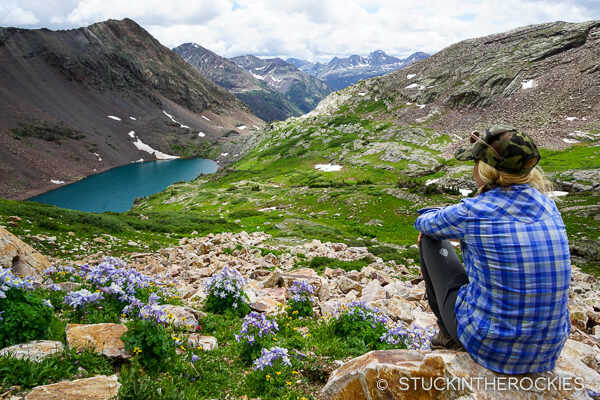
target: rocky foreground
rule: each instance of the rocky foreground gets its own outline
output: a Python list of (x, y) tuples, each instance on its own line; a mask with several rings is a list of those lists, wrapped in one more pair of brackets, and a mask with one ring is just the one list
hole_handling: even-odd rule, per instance
[[(424, 283), (414, 266), (397, 265), (393, 261), (387, 263), (360, 247), (349, 247), (345, 244), (314, 241), (302, 245), (269, 244), (269, 235), (260, 232), (251, 234), (243, 232), (238, 234), (225, 233), (198, 238), (183, 238), (177, 247), (163, 249), (157, 253), (131, 254), (129, 265), (148, 275), (175, 281), (176, 288), (186, 305), (169, 310), (179, 322), (193, 320), (192, 325), (202, 320), (201, 303), (207, 297), (203, 285), (211, 276), (226, 267), (235, 267), (248, 281), (245, 287), (253, 310), (269, 314), (279, 313), (289, 297), (288, 290), (294, 281), (305, 280), (316, 286), (315, 311), (325, 316), (332, 313), (339, 304), (359, 300), (383, 310), (393, 321), (403, 321), (411, 327), (430, 327), (436, 324), (425, 297)], [(421, 350), (392, 350), (374, 351), (350, 360), (339, 360), (340, 367), (332, 373), (320, 394), (324, 399), (505, 399), (593, 399), (600, 391), (600, 282), (573, 266), (569, 311), (573, 324), (571, 337), (561, 355), (557, 368), (553, 372), (512, 377), (494, 373), (478, 365), (465, 352)], [(308, 267), (297, 269), (296, 264), (305, 264), (316, 256), (342, 260), (372, 259), (371, 263), (359, 271), (324, 268), (320, 273)], [(67, 342), (93, 339), (97, 329), (104, 329), (102, 337), (120, 337), (119, 327), (89, 327), (70, 324), (67, 328)], [(11, 258), (29, 269), (30, 250), (26, 244), (14, 241), (5, 230), (0, 245), (0, 254), (11, 252)], [(77, 382), (55, 384), (32, 390), (26, 398), (59, 398), (43, 396), (64, 396), (65, 391), (79, 394), (89, 384), (82, 378), (81, 386), (72, 391)], [(105, 382), (100, 394), (85, 398), (110, 398), (107, 393), (115, 393), (116, 377), (98, 377), (93, 383)], [(206, 351), (219, 345), (209, 337), (194, 337)], [(113, 356), (128, 357), (117, 342), (106, 350)], [(57, 350), (42, 342), (41, 347), (51, 353)], [(514, 387), (506, 386), (509, 378), (514, 380)], [(88, 259), (89, 264), (98, 263), (97, 259)], [(450, 385), (452, 379), (463, 384)], [(528, 384), (530, 380), (536, 383), (535, 388)]]

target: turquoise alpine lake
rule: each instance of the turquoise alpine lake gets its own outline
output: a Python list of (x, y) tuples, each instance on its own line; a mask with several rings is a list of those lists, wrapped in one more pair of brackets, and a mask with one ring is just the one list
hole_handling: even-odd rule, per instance
[(60, 207), (89, 212), (123, 212), (129, 210), (132, 206), (135, 198), (146, 196), (162, 191), (168, 186), (179, 181), (189, 181), (195, 179), (198, 175), (217, 172), (218, 166), (214, 161), (200, 158), (193, 159), (181, 159), (138, 162), (115, 168), (99, 174), (90, 176), (80, 181), (64, 186), (29, 199), (31, 201), (59, 206)]

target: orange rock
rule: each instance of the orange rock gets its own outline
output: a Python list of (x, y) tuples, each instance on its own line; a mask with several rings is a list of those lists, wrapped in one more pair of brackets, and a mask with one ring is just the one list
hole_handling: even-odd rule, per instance
[(44, 386), (40, 386), (36, 387), (25, 396), (25, 400), (66, 400), (70, 399), (87, 400), (107, 400), (116, 398), (120, 387), (117, 375), (107, 376), (95, 376), (95, 377), (80, 379), (72, 381), (66, 381)]
[(121, 324), (107, 323), (99, 324), (68, 324), (66, 327), (66, 334), (69, 347), (74, 348), (90, 348), (109, 357), (122, 358), (130, 358), (131, 354), (127, 351), (121, 338), (122, 334), (127, 331), (127, 327)]
[[(588, 398), (586, 389), (600, 391), (600, 374), (582, 362), (580, 353), (595, 349), (582, 349), (581, 345), (569, 339), (554, 371), (544, 373), (517, 375), (509, 375), (499, 374), (483, 367), (473, 361), (467, 352), (399, 350), (373, 351), (349, 361), (333, 372), (321, 393), (324, 399), (331, 400), (387, 399), (402, 400), (434, 399), (438, 400), (463, 399), (477, 400), (528, 399), (558, 399), (571, 400)], [(515, 382), (513, 387), (508, 386), (509, 382)], [(538, 385), (531, 388), (530, 382)], [(554, 386), (550, 385), (554, 378)]]

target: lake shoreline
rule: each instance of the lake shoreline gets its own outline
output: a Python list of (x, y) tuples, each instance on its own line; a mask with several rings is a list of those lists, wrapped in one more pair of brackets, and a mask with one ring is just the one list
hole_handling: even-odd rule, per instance
[[(61, 207), (89, 212), (103, 212), (107, 211), (120, 212), (128, 211), (133, 205), (134, 199), (163, 191), (172, 184), (183, 180), (192, 181), (202, 175), (214, 174), (223, 167), (213, 160), (197, 157), (182, 157), (177, 159), (165, 160), (151, 160), (140, 162), (132, 162), (107, 169), (81, 178), (73, 182), (56, 185), (55, 188), (31, 195), (25, 198), (15, 200), (55, 205)], [(63, 204), (55, 204), (64, 192), (74, 192), (84, 197), (83, 192), (78, 192), (79, 186), (85, 185), (90, 179), (107, 187), (107, 193), (113, 190), (117, 193), (127, 191), (127, 197), (131, 197), (131, 193), (137, 189), (141, 192), (131, 199), (131, 204), (127, 210), (86, 210), (76, 207)], [(102, 176), (107, 174), (116, 177), (128, 170), (130, 175), (137, 169), (133, 167), (138, 167), (136, 174), (129, 176), (129, 182), (124, 183), (125, 186), (111, 186), (112, 181), (104, 183)], [(173, 164), (188, 163), (193, 160), (197, 161), (190, 166), (197, 171), (190, 175), (188, 167), (181, 166), (182, 170), (178, 170)], [(172, 168), (165, 168), (165, 164), (170, 164)], [(97, 202), (98, 198), (91, 198), (92, 202)], [(138, 185), (132, 186), (132, 182)], [(91, 186), (94, 190), (97, 186)], [(159, 172), (158, 176), (153, 174)], [(146, 192), (151, 189), (151, 193)], [(157, 186), (161, 187), (157, 190)], [(105, 193), (97, 193), (101, 195)]]

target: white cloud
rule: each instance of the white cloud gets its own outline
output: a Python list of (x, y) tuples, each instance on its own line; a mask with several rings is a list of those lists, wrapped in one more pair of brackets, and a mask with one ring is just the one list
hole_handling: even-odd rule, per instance
[(435, 52), (460, 40), (504, 31), (530, 24), (562, 20), (577, 22), (600, 18), (600, 6), (596, 0), (505, 0), (501, 2), (494, 0), (238, 0), (68, 0), (48, 11), (42, 0), (22, 0), (20, 7), (40, 21), (12, 22), (12, 25), (38, 25), (53, 28), (72, 28), (111, 18), (132, 18), (168, 47), (172, 48), (184, 42), (196, 42), (209, 49), (228, 57), (245, 54), (327, 60), (334, 56), (345, 56), (351, 54), (365, 54), (378, 49), (397, 56), (406, 56), (415, 51)]
[(35, 24), (39, 22), (38, 18), (31, 12), (23, 9), (17, 6), (15, 7), (9, 7), (5, 9), (0, 5), (0, 25), (7, 26), (16, 26), (31, 25)]

